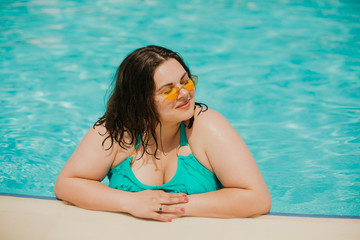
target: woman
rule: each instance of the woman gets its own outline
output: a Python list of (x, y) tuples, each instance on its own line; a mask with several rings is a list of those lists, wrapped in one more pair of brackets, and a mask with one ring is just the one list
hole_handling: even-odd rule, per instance
[[(60, 173), (55, 185), (55, 193), (57, 197), (87, 209), (129, 213), (136, 217), (153, 219), (168, 222), (175, 218), (185, 216), (214, 217), (222, 218), (243, 217), (268, 213), (271, 207), (271, 199), (269, 191), (249, 150), (239, 135), (223, 116), (201, 104), (195, 102), (195, 87), (198, 77), (191, 74), (189, 69), (179, 55), (167, 49), (156, 46), (148, 46), (134, 51), (122, 62), (116, 74), (114, 90), (107, 104), (106, 113), (87, 133)], [(101, 183), (105, 176), (109, 177), (109, 187)]]

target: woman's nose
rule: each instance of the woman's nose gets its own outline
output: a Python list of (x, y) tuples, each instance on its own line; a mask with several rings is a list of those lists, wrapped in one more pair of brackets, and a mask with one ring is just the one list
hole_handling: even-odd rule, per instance
[(184, 96), (185, 96), (190, 92), (187, 90), (183, 87), (182, 86), (179, 90), (178, 100), (179, 99), (180, 99)]

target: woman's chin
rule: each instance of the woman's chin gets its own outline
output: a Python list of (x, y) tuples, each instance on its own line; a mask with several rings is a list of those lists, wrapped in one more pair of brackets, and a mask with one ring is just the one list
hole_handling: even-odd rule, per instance
[(188, 120), (194, 116), (195, 108), (194, 110), (194, 105), (195, 105), (193, 101), (190, 101), (190, 104), (188, 108), (184, 114), (185, 115), (184, 118), (185, 118), (184, 121), (187, 120)]

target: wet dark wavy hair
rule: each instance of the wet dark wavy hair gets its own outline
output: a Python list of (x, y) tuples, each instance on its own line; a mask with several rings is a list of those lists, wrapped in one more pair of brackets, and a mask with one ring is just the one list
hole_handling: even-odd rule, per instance
[[(178, 54), (168, 49), (157, 46), (147, 46), (134, 51), (125, 58), (118, 68), (114, 79), (115, 85), (108, 101), (105, 114), (94, 124), (93, 129), (97, 126), (104, 125), (107, 131), (104, 135), (108, 134), (102, 143), (103, 148), (106, 140), (110, 139), (110, 145), (106, 150), (110, 149), (113, 145), (115, 140), (124, 150), (138, 143), (138, 136), (141, 136), (141, 143), (145, 151), (151, 137), (155, 140), (156, 148), (155, 153), (150, 153), (156, 157), (159, 144), (156, 138), (155, 130), (158, 124), (161, 124), (155, 106), (154, 98), (155, 84), (153, 79), (156, 68), (168, 59), (176, 59), (190, 76), (190, 70)], [(207, 110), (207, 105), (200, 103), (194, 103), (202, 108), (200, 112)], [(187, 127), (191, 128), (195, 117), (192, 117)], [(130, 140), (126, 142), (124, 136), (129, 136)]]

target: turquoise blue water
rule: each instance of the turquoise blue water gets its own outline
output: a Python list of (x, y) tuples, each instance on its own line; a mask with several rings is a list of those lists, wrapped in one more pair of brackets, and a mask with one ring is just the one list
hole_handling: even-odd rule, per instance
[(149, 44), (161, 45), (180, 52), (199, 79), (196, 98), (224, 115), (244, 139), (253, 154), (270, 189), (273, 200), (272, 212), (360, 216), (360, 2), (347, 0), (295, 1), (240, 1), (162, 1), (158, 0), (136, 1), (55, 1), (26, 1), (2, 0), (0, 4), (0, 152), (0, 192), (54, 197), (53, 188), (56, 177), (88, 129), (105, 111), (106, 92), (118, 65), (125, 56), (134, 49)]

